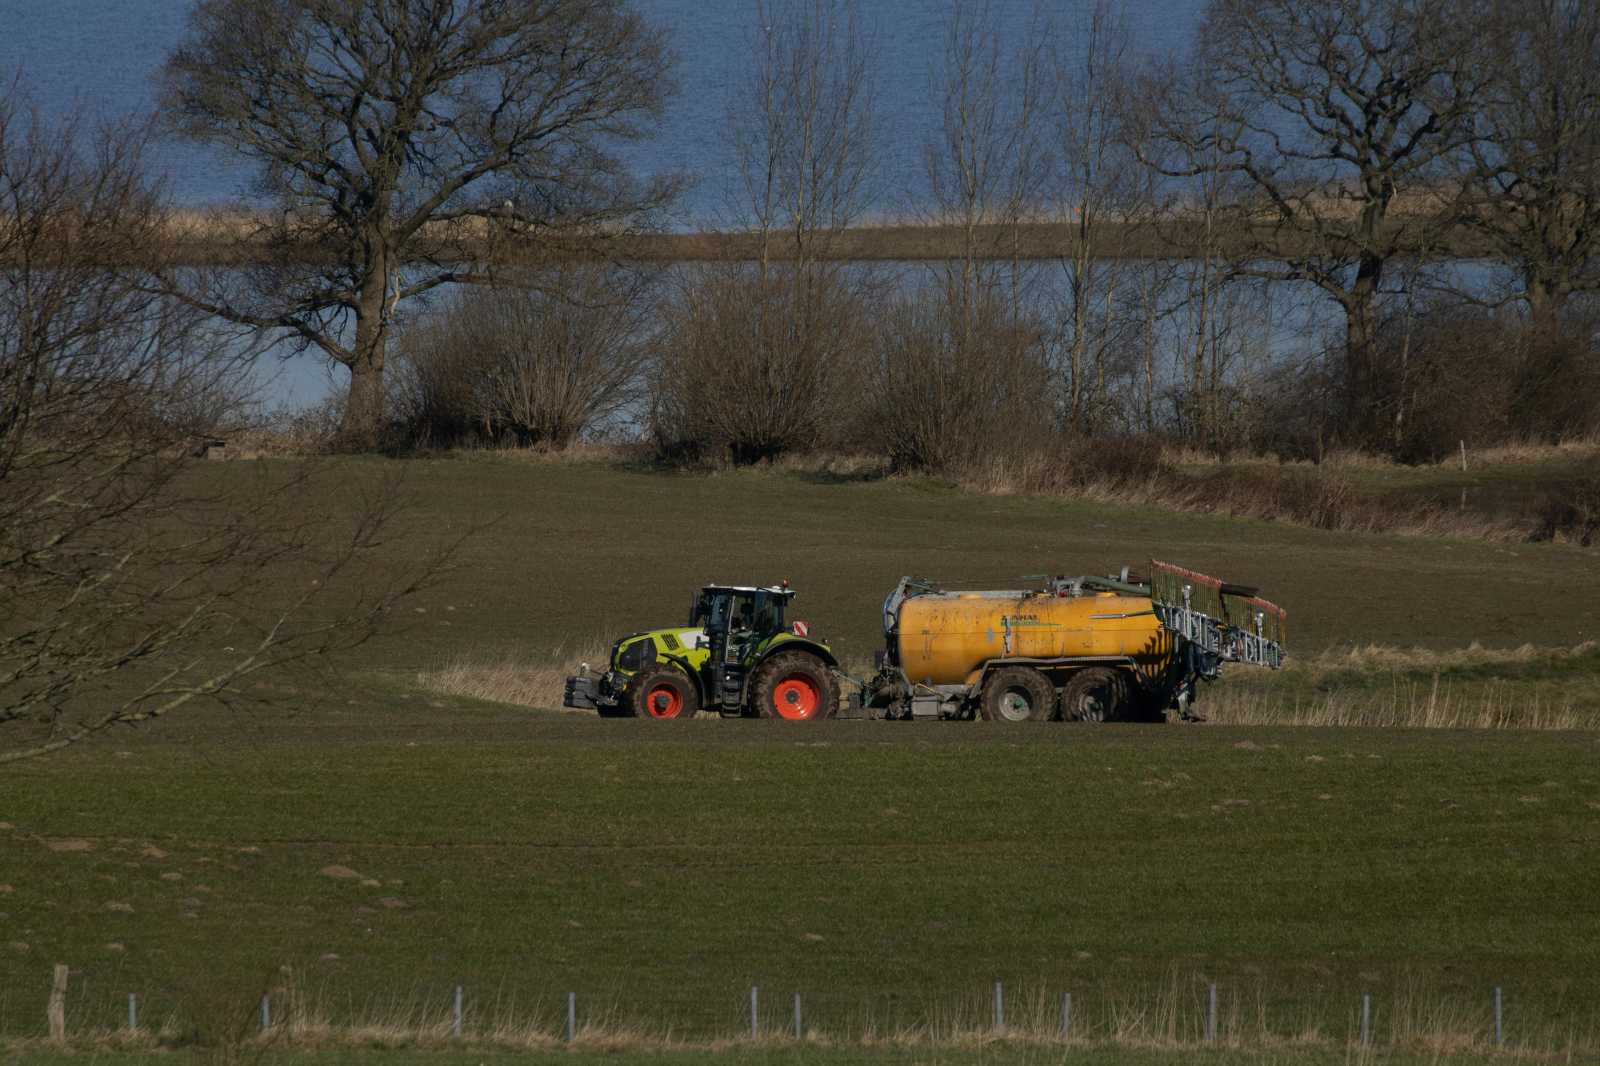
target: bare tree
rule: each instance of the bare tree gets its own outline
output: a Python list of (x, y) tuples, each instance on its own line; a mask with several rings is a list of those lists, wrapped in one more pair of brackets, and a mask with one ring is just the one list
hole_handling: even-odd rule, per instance
[(873, 127), (873, 38), (853, 0), (764, 0), (754, 7), (748, 64), (733, 83), (727, 109), (728, 142), (736, 165), (730, 207), (735, 223), (758, 234), (759, 254), (754, 268), (728, 264), (688, 271), (668, 318), (657, 365), (654, 428), (666, 448), (726, 448), (735, 463), (753, 462), (834, 440), (849, 382), (859, 370), (863, 305), (876, 284), (872, 271), (828, 256), (829, 242), (859, 218), (869, 192)]
[(451, 258), (439, 263), (437, 247), (448, 235), (483, 237), (498, 226), (533, 241), (564, 233), (613, 232), (665, 200), (672, 185), (661, 180), (641, 187), (606, 150), (609, 141), (638, 136), (641, 122), (657, 114), (669, 82), (662, 33), (619, 0), (200, 0), (190, 16), (190, 39), (167, 62), (166, 112), (186, 136), (231, 147), (260, 163), (262, 188), (281, 210), (248, 235), (255, 254), (266, 262), (174, 288), (198, 307), (233, 322), (282, 333), (350, 369), (344, 430), (353, 444), (371, 442), (382, 422), (386, 344), (399, 306), (446, 283), (487, 281), (487, 263), (469, 258), (474, 242), (445, 242)]
[(734, 189), (729, 201), (737, 224), (753, 228), (760, 237), (759, 266), (763, 279), (770, 273), (774, 252), (780, 250), (798, 275), (806, 273), (836, 234), (856, 222), (868, 197), (875, 127), (873, 66), (874, 42), (857, 4), (848, 0), (757, 0), (748, 37), (749, 62), (736, 78), (727, 104), (725, 129), (735, 163)]
[(1493, 17), (1480, 41), (1488, 83), (1475, 119), (1480, 136), (1470, 143), (1474, 204), (1466, 218), (1523, 277), (1522, 293), (1534, 321), (1546, 326), (1558, 320), (1571, 294), (1600, 291), (1600, 272), (1595, 262), (1600, 246), (1600, 9), (1583, 0), (1494, 0)]
[(1387, 266), (1400, 253), (1424, 254), (1444, 241), (1453, 191), (1444, 164), (1469, 141), (1480, 76), (1467, 43), (1481, 21), (1477, 4), (1448, 0), (1211, 0), (1191, 76), (1172, 86), (1148, 85), (1148, 92), (1164, 101), (1152, 133), (1187, 156), (1187, 164), (1166, 168), (1171, 175), (1194, 175), (1219, 169), (1244, 179), (1249, 196), (1232, 212), (1232, 274), (1314, 284), (1342, 310), (1344, 323), (1345, 427), (1357, 437), (1382, 433), (1384, 396), (1376, 360), (1377, 303)]
[(153, 721), (202, 698), (225, 698), (243, 677), (288, 661), (358, 643), (428, 568), (398, 580), (361, 584), (361, 564), (373, 556), (395, 499), (390, 492), (334, 507), (307, 471), (277, 467), (217, 477), (215, 466), (192, 462), (193, 445), (217, 431), (218, 396), (229, 395), (247, 358), (202, 328), (201, 315), (147, 289), (141, 268), (160, 266), (169, 232), (161, 197), (145, 183), (140, 167), (147, 129), (89, 132), (74, 123), (58, 129), (23, 122), (0, 104), (0, 764), (51, 753), (117, 726)]
[[(1008, 279), (1000, 272), (1008, 251), (1014, 252), (1021, 223), (1042, 189), (1042, 114), (1046, 89), (1044, 57), (1050, 29), (1036, 19), (1032, 31), (1019, 41), (1007, 40), (999, 8), (990, 0), (953, 0), (945, 16), (942, 52), (929, 74), (929, 93), (939, 103), (939, 125), (924, 145), (924, 167), (929, 199), (924, 212), (935, 223), (958, 229), (960, 253), (949, 263), (935, 267), (960, 322), (975, 322), (978, 306), (989, 302), (989, 293)], [(1020, 266), (1014, 262), (1009, 278), (1013, 315), (1019, 310), (1024, 288)]]
[(1134, 343), (1129, 333), (1139, 328), (1140, 315), (1124, 318), (1122, 296), (1132, 295), (1135, 268), (1123, 260), (1124, 243), (1143, 219), (1150, 189), (1126, 141), (1121, 118), (1121, 100), (1131, 42), (1125, 12), (1119, 0), (1092, 0), (1077, 32), (1061, 35), (1062, 47), (1055, 56), (1050, 117), (1055, 171), (1049, 198), (1073, 238), (1057, 262), (1060, 269), (1063, 372), (1062, 424), (1072, 433), (1105, 430), (1111, 417), (1110, 378), (1118, 371), (1112, 363)]

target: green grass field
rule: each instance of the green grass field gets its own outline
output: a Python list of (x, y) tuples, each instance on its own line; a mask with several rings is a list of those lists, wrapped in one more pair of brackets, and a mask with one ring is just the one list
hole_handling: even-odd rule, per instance
[[(800, 614), (858, 664), (877, 646), (878, 602), (903, 572), (975, 587), (1020, 585), (1025, 574), (1106, 570), (1156, 557), (1257, 584), (1291, 611), (1291, 647), (1306, 664), (1274, 680), (1225, 677), (1215, 692), (1250, 692), (1261, 707), (1442, 677), (1468, 699), (1541, 700), (1593, 711), (1594, 652), (1451, 655), (1450, 649), (1570, 649), (1600, 635), (1600, 572), (1593, 550), (1351, 535), (1041, 499), (977, 497), (927, 482), (852, 482), (765, 473), (685, 475), (491, 457), (409, 462), (408, 549), (493, 517), (441, 582), (407, 608), (407, 625), (346, 661), (275, 680), (238, 708), (199, 711), (6, 771), (0, 795), (0, 1034), (41, 1035), (51, 963), (70, 963), (69, 1029), (113, 1030), (136, 991), (151, 1025), (172, 1019), (174, 1038), (252, 1009), (264, 990), (328, 1022), (436, 1030), (457, 982), (466, 985), (470, 1031), (511, 1024), (556, 1033), (566, 992), (577, 991), (587, 1022), (656, 1040), (711, 1041), (742, 1032), (752, 983), (776, 1027), (797, 990), (821, 1035), (949, 1034), (945, 1043), (736, 1048), (739, 1061), (1057, 1061), (1061, 1047), (978, 1045), (994, 980), (1006, 983), (1013, 1026), (1047, 1029), (1068, 990), (1085, 1039), (1123, 1041), (1072, 1061), (1146, 1062), (1141, 1042), (1178, 1047), (1199, 1038), (1206, 984), (1220, 986), (1223, 1033), (1259, 1061), (1342, 1062), (1361, 993), (1372, 994), (1383, 1061), (1487, 1046), (1491, 988), (1505, 988), (1509, 1039), (1540, 1048), (1600, 1047), (1600, 906), (1591, 875), (1600, 849), (1600, 731), (1335, 729), (1267, 725), (1138, 727), (841, 722), (798, 728), (751, 721), (620, 722), (457, 698), (420, 686), (418, 676), (453, 662), (559, 661), (625, 631), (677, 620), (700, 582), (792, 580)], [(1375, 644), (1423, 649), (1405, 656), (1339, 661), (1337, 649)], [(349, 482), (380, 478), (392, 463), (351, 461)]]

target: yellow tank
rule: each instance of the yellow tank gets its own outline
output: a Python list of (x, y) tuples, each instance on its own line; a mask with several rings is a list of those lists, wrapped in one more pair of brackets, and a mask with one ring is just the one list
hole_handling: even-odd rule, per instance
[(899, 664), (910, 681), (938, 685), (973, 684), (983, 664), (998, 658), (1036, 658), (1041, 659), (1131, 657), (1145, 675), (1159, 674), (1170, 662), (1176, 649), (1172, 633), (1160, 625), (1149, 598), (1102, 592), (1078, 596), (1009, 592), (937, 592), (907, 597), (898, 607), (896, 634)]

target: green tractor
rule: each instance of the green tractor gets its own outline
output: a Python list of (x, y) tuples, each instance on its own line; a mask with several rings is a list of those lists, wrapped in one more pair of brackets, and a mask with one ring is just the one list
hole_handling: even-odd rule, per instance
[(605, 717), (693, 718), (702, 708), (727, 717), (760, 717), (815, 721), (835, 716), (840, 699), (836, 658), (826, 644), (810, 638), (805, 622), (786, 623), (785, 614), (794, 594), (786, 583), (772, 587), (708, 585), (696, 594), (687, 626), (627, 635), (613, 645), (608, 670), (596, 677), (585, 664), (578, 675), (566, 679), (564, 706), (596, 710)]

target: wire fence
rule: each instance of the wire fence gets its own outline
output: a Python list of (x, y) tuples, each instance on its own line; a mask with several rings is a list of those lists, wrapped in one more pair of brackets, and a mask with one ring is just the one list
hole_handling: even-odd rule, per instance
[(750, 985), (742, 994), (701, 997), (702, 1012), (674, 1017), (648, 995), (569, 991), (520, 996), (501, 988), (477, 992), (468, 984), (362, 997), (325, 985), (311, 990), (289, 973), (278, 974), (258, 995), (242, 995), (236, 984), (197, 990), (113, 991), (60, 964), (51, 969), (46, 994), (13, 986), (0, 992), (0, 1031), (11, 1040), (105, 1047), (196, 1046), (271, 1044), (289, 1047), (410, 1047), (479, 1046), (545, 1048), (563, 1045), (627, 1048), (717, 1047), (748, 1042), (797, 1042), (963, 1046), (1001, 1042), (1278, 1049), (1290, 1045), (1356, 1048), (1396, 1047), (1445, 1053), (1508, 1049), (1600, 1058), (1600, 1016), (1580, 1021), (1568, 1005), (1556, 1011), (1532, 1008), (1521, 1018), (1502, 987), (1485, 988), (1479, 997), (1439, 997), (1410, 987), (1378, 997), (1367, 991), (1349, 1002), (1323, 1002), (1320, 1014), (1302, 1006), (1292, 1017), (1270, 1018), (1260, 991), (1178, 979), (1139, 996), (1080, 990), (975, 983), (947, 996), (904, 996), (891, 992), (867, 997)]

